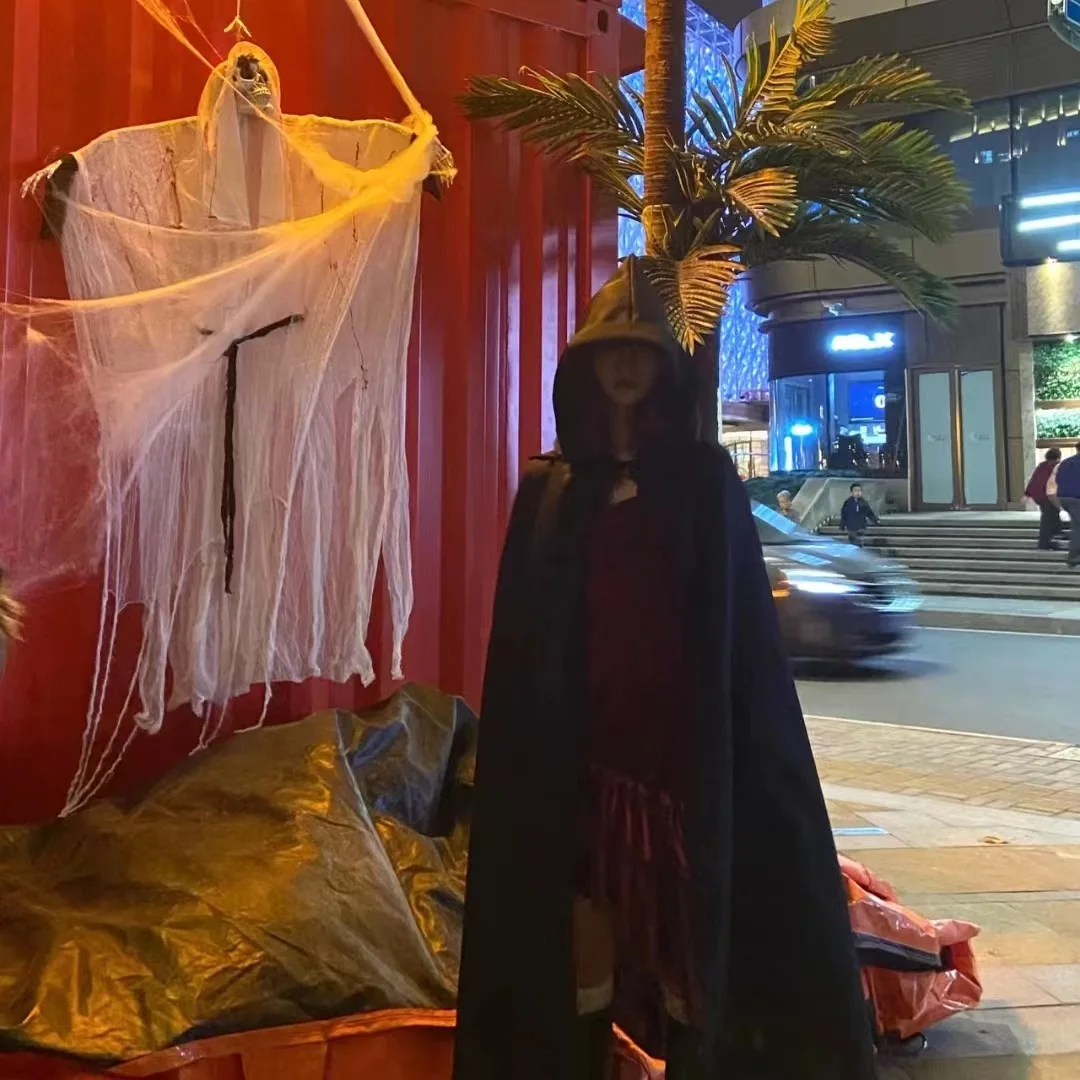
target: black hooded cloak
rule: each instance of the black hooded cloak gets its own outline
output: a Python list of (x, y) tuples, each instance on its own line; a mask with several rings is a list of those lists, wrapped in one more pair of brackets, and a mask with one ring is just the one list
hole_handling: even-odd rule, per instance
[(669, 360), (657, 393), (667, 414), (664, 432), (632, 466), (640, 497), (656, 500), (685, 559), (690, 612), (686, 632), (695, 674), (694, 771), (687, 809), (687, 846), (693, 880), (695, 961), (706, 1018), (703, 1035), (708, 1080), (872, 1080), (871, 1036), (834, 844), (747, 497), (728, 455), (695, 437), (695, 377), (689, 359), (670, 336), (662, 306), (631, 258), (593, 299), (583, 328), (567, 348), (557, 373), (554, 394), (560, 451), (532, 463), (517, 495), (500, 568), (482, 704), (460, 982), (455, 1080), (562, 1080), (574, 1076), (575, 984), (571, 941), (575, 835), (580, 819), (586, 661), (584, 645), (584, 551), (591, 524), (607, 502), (619, 468), (593, 449), (587, 402), (596, 385), (590, 353), (599, 345), (627, 340), (650, 342)]

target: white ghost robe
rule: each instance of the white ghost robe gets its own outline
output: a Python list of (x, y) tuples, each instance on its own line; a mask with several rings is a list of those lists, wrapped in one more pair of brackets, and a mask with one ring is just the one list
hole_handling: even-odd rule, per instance
[[(141, 604), (144, 634), (135, 683), (142, 727), (157, 731), (167, 710), (188, 702), (203, 717), (254, 686), (319, 677), (337, 681), (375, 678), (366, 640), (377, 568), (384, 561), (393, 627), (392, 672), (400, 678), (401, 650), (412, 603), (405, 445), (405, 383), (417, 255), (421, 188), (440, 150), (428, 117), (403, 124), (281, 116), (278, 76), (265, 52), (243, 43), (211, 77), (196, 117), (108, 133), (74, 155), (78, 168), (67, 201), (61, 239), (72, 304), (73, 347), (100, 424), (100, 473), (105, 525), (105, 590), (98, 683), (107, 681), (118, 609)], [(229, 83), (237, 55), (253, 55), (268, 75), (274, 106), (268, 114), (255, 113)], [(226, 429), (230, 351), (234, 376), (230, 464)]]

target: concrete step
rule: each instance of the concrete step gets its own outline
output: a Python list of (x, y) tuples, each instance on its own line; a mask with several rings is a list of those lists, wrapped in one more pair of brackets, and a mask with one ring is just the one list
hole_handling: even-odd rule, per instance
[(966, 558), (962, 559), (952, 559), (933, 557), (913, 559), (903, 560), (908, 571), (914, 575), (919, 573), (938, 572), (954, 575), (960, 581), (963, 574), (971, 573), (1005, 582), (1015, 578), (1026, 582), (1033, 581), (1050, 585), (1065, 585), (1072, 587), (1074, 579), (1080, 589), (1080, 573), (1070, 567), (1063, 561), (1058, 564), (1042, 565), (1038, 563), (995, 561)]
[[(971, 538), (950, 536), (941, 537), (933, 536), (926, 537), (893, 534), (867, 536), (865, 544), (876, 551), (897, 549), (914, 550), (933, 550), (1000, 551), (1006, 558), (1012, 554), (1037, 553), (1036, 536), (988, 541), (984, 538), (975, 537)], [(837, 535), (836, 539), (847, 539)]]
[[(943, 543), (962, 540), (975, 541), (989, 545), (1000, 543), (1021, 546), (1028, 544), (1034, 545), (1038, 535), (1038, 529), (1008, 529), (1002, 530), (923, 527), (894, 530), (884, 526), (870, 528), (866, 534), (868, 539), (882, 538), (906, 541), (920, 539)], [(820, 530), (822, 535), (842, 538), (847, 535), (839, 527), (827, 526)]]
[(970, 565), (973, 561), (997, 564), (1031, 566), (1049, 570), (1067, 564), (1065, 551), (1042, 551), (1032, 547), (1023, 548), (979, 547), (973, 544), (969, 547), (959, 546), (940, 547), (935, 545), (920, 546), (901, 541), (895, 543), (889, 542), (875, 546), (873, 550), (900, 561), (914, 563), (920, 560), (934, 559), (962, 561), (964, 565)]
[(925, 574), (913, 574), (914, 579), (922, 591), (928, 595), (982, 597), (1037, 601), (1064, 601), (1080, 603), (1080, 588), (1027, 583), (1002, 583), (998, 580), (985, 580), (974, 574), (974, 579), (958, 580), (958, 575), (951, 573), (941, 574), (932, 571)]
[[(933, 527), (947, 529), (955, 528), (1004, 530), (1013, 529), (1038, 529), (1040, 518), (1038, 513), (1021, 514), (1004, 514), (968, 515), (961, 513), (954, 515), (929, 517), (921, 515), (892, 514), (883, 516), (880, 520), (883, 526), (893, 528), (920, 528)], [(1063, 519), (1068, 525), (1068, 517)]]

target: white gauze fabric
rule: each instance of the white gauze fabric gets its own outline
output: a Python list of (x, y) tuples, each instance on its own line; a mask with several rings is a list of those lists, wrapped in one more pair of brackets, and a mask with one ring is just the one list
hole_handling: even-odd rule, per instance
[(115, 767), (119, 718), (103, 715), (120, 610), (140, 605), (144, 636), (131, 694), (140, 699), (139, 726), (157, 732), (168, 710), (188, 702), (205, 719), (204, 740), (228, 700), (255, 687), (310, 678), (374, 680), (374, 666), (365, 643), (379, 558), (385, 568), (393, 630), (392, 675), (401, 678), (402, 646), (412, 605), (405, 428), (406, 364), (417, 256), (421, 187), (437, 161), (448, 167), (429, 116), (417, 110), (405, 124), (282, 115), (279, 76), (265, 51), (243, 42), (211, 74), (196, 117), (110, 132), (75, 154), (78, 170), (64, 206), (62, 245), (72, 303), (33, 304), (34, 330), (76, 363), (98, 420), (105, 581), (98, 669), (80, 766), (67, 809), (84, 802)]

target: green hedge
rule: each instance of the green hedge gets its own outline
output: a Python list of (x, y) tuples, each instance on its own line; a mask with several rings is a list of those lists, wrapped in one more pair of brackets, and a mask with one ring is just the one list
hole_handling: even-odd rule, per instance
[(1068, 343), (1064, 341), (1036, 342), (1034, 348), (1034, 372), (1036, 399), (1040, 401), (1054, 401), (1080, 399), (1080, 341)]
[(1080, 439), (1080, 409), (1049, 409), (1036, 411), (1036, 423), (1038, 439), (1068, 439), (1075, 438)]

